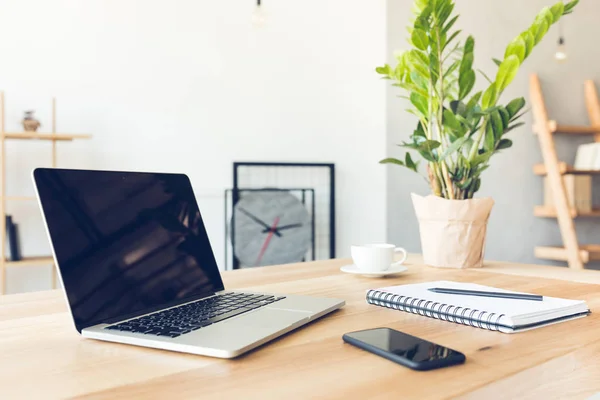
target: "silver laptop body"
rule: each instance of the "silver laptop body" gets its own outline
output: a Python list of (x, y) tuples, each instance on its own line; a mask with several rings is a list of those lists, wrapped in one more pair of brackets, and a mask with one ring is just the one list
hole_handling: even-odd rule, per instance
[[(233, 358), (344, 306), (344, 301), (336, 299), (225, 290), (188, 176), (180, 174), (54, 169), (39, 168), (33, 171), (34, 183), (51, 244), (55, 261), (76, 329), (87, 338), (223, 358)], [(257, 234), (263, 234), (263, 227), (259, 227)]]

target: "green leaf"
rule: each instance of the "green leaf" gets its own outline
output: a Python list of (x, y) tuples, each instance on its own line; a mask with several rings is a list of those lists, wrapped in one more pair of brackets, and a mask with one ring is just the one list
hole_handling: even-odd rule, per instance
[(462, 74), (472, 69), (472, 67), (474, 59), (473, 53), (465, 53), (460, 64), (460, 74)]
[(437, 14), (438, 14), (437, 21), (440, 25), (444, 24), (445, 22), (451, 14), (454, 8), (454, 4), (451, 2), (439, 2), (438, 4), (440, 8), (438, 9)]
[(579, 2), (579, 0), (574, 0), (570, 2), (566, 4), (565, 3), (563, 15), (565, 15), (571, 13), (573, 9)]
[(492, 58), (493, 62), (498, 66), (500, 66), (502, 62), (501, 60), (494, 58)]
[(428, 103), (426, 98), (419, 94), (415, 92), (413, 92), (410, 96), (410, 100), (411, 102), (415, 107), (424, 117), (428, 117)]
[(504, 132), (504, 127), (502, 119), (501, 115), (500, 117), (499, 109), (491, 114), (490, 119), (492, 129), (494, 136), (494, 141), (498, 141)]
[(423, 90), (425, 94), (427, 94), (429, 90), (429, 85), (427, 80), (422, 77), (418, 72), (414, 71), (413, 70), (410, 74), (410, 78), (414, 85)]
[(480, 91), (476, 93), (475, 93), (468, 102), (466, 106), (469, 111), (473, 110), (474, 108), (478, 103), (480, 98), (481, 98), (482, 92)]
[(395, 158), (387, 158), (380, 161), (378, 162), (381, 164), (397, 164), (395, 165), (405, 166), (405, 163), (402, 161)]
[(535, 41), (534, 37), (531, 32), (527, 30), (520, 34), (521, 37), (524, 41), (526, 48), (525, 54), (525, 58), (530, 55), (535, 45)]
[(514, 122), (521, 118), (522, 116), (526, 114), (529, 110), (524, 110), (524, 111), (514, 116), (510, 119), (510, 122)]
[(425, 50), (428, 48), (429, 44), (429, 39), (426, 32), (422, 29), (418, 28), (414, 28), (411, 37), (412, 44), (416, 47), (421, 50)]
[(506, 129), (505, 130), (505, 134), (521, 126), (525, 125), (525, 122), (518, 122), (520, 123), (516, 123), (510, 126)]
[(471, 162), (471, 167), (474, 168), (478, 165), (487, 163), (491, 156), (492, 156), (493, 152), (489, 151), (491, 152), (484, 152), (474, 157)]
[(469, 35), (465, 42), (464, 49), (464, 54), (473, 53), (474, 49), (475, 42), (473, 36)]
[(502, 92), (512, 81), (515, 77), (518, 71), (520, 64), (519, 58), (515, 55), (510, 55), (502, 62), (499, 68), (498, 72), (496, 76), (496, 81), (497, 89), (498, 93)]
[(482, 109), (486, 109), (495, 104), (497, 100), (497, 94), (496, 85), (494, 84), (489, 86), (487, 90), (484, 92), (482, 100)]
[(470, 93), (474, 86), (476, 78), (473, 70), (469, 70), (464, 73), (461, 73), (459, 80), (459, 99), (462, 100)]
[(458, 15), (454, 17), (442, 28), (442, 33), (445, 34), (450, 30), (459, 17)]
[(496, 149), (496, 150), (500, 150), (507, 149), (511, 147), (513, 143), (510, 139), (501, 139), (498, 143)]
[(421, 122), (418, 122), (417, 127), (413, 132), (413, 136), (418, 137), (426, 138), (426, 134), (425, 133)]
[(385, 75), (390, 75), (391, 73), (391, 67), (387, 64), (383, 65), (385, 66), (378, 67), (377, 66), (376, 71), (378, 74)]
[(504, 57), (505, 59), (511, 55), (516, 55), (520, 62), (521, 62), (525, 59), (526, 55), (526, 44), (524, 40), (521, 36), (518, 36), (507, 46)]
[(495, 83), (490, 79), (492, 78), (489, 78), (485, 72), (480, 69), (477, 69), (477, 70), (490, 84)]
[(429, 59), (426, 54), (418, 50), (413, 49), (407, 53), (406, 59), (409, 67), (419, 72), (425, 79), (429, 80), (430, 75), (429, 68)]
[(419, 147), (422, 149), (430, 152), (436, 149), (441, 146), (441, 143), (439, 141), (431, 140), (427, 140), (422, 143), (421, 143)]
[(461, 62), (460, 60), (456, 60), (448, 67), (444, 73), (444, 78), (448, 77), (449, 76), (457, 69), (460, 64), (461, 66)]
[(453, 131), (457, 131), (461, 129), (461, 126), (459, 122), (452, 111), (448, 109), (444, 109), (443, 114), (443, 125)]
[(442, 51), (458, 36), (461, 32), (461, 30), (457, 30), (459, 31), (455, 31), (446, 41), (445, 44), (442, 49)]
[(542, 40), (549, 28), (549, 26), (545, 19), (539, 19), (534, 22), (530, 29), (530, 31), (534, 38), (534, 41), (536, 45)]
[(564, 2), (563, 4), (562, 1), (553, 5), (550, 9), (552, 13), (554, 22), (558, 21), (562, 16), (565, 8)]
[(441, 156), (439, 161), (442, 161), (456, 152), (464, 145), (467, 140), (469, 140), (469, 137), (465, 136), (463, 136), (455, 141), (449, 145)]
[(506, 110), (507, 110), (509, 115), (509, 119), (510, 119), (514, 116), (525, 106), (526, 102), (524, 98), (520, 97), (521, 98), (516, 98), (509, 102), (510, 103), (506, 106)]
[(488, 121), (485, 132), (484, 143), (484, 150), (490, 152), (488, 151), (492, 151), (495, 147), (496, 140), (494, 132), (491, 121)]
[(508, 112), (505, 108), (501, 107), (498, 111), (500, 116), (502, 120), (502, 124), (504, 128), (507, 128), (509, 124), (510, 120), (510, 116)]
[(454, 116), (466, 116), (467, 111), (467, 107), (466, 106), (463, 102), (457, 100), (455, 101), (451, 101), (450, 103), (450, 107)]
[(414, 171), (415, 172), (417, 172), (417, 165), (412, 159), (410, 153), (407, 152), (405, 156), (405, 163), (406, 167)]
[(556, 21), (549, 7), (544, 7), (537, 16), (536, 18), (539, 19), (544, 19), (548, 25), (549, 26), (551, 26)]
[[(480, 189), (481, 185), (481, 179), (476, 179), (473, 184), (471, 190), (472, 193), (476, 193)], [(483, 167), (485, 168), (481, 168), (480, 171), (482, 171), (488, 167)]]

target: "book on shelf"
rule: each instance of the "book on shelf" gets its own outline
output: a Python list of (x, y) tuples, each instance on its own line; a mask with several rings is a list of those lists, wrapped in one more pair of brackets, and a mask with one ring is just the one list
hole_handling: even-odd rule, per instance
[(9, 254), (6, 258), (11, 261), (18, 261), (22, 259), (20, 252), (20, 246), (18, 234), (18, 226), (14, 223), (11, 215), (6, 215), (5, 220), (6, 235), (8, 243)]
[[(588, 175), (564, 175), (563, 178), (570, 208), (574, 209), (579, 212), (591, 212), (593, 199), (592, 192), (592, 177)], [(547, 176), (544, 180), (544, 205), (551, 207), (555, 207), (554, 197)]]

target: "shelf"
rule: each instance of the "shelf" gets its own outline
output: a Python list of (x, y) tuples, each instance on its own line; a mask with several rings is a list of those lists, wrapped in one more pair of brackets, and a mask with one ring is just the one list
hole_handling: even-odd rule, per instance
[(552, 133), (570, 134), (577, 135), (591, 135), (600, 134), (600, 126), (587, 126), (569, 125), (565, 125), (557, 124), (556, 121), (549, 121), (549, 128)]
[(85, 134), (78, 134), (48, 133), (24, 132), (4, 132), (4, 139), (34, 140), (53, 140), (70, 141), (76, 139), (87, 139), (91, 138), (91, 135)]
[[(565, 175), (591, 175), (600, 174), (600, 170), (578, 170), (573, 167), (561, 161), (558, 166), (560, 174)], [(545, 164), (536, 164), (533, 168), (534, 174), (542, 176), (547, 174)]]
[(27, 257), (22, 259), (18, 261), (13, 261), (5, 260), (5, 266), (9, 267), (26, 266), (32, 266), (51, 265), (55, 262), (52, 256), (40, 256), (38, 257)]
[[(534, 216), (538, 217), (547, 218), (557, 218), (557, 213), (555, 207), (549, 206), (535, 206), (534, 211)], [(600, 217), (600, 209), (593, 209), (589, 212), (583, 212), (572, 209), (570, 211), (572, 218), (583, 217)]]
[[(535, 248), (535, 256), (538, 258), (560, 261), (568, 261), (567, 252), (565, 248), (561, 247), (551, 247), (539, 246)], [(581, 260), (585, 264), (591, 261), (596, 261), (600, 260), (600, 245), (579, 245), (580, 250), (579, 251)]]

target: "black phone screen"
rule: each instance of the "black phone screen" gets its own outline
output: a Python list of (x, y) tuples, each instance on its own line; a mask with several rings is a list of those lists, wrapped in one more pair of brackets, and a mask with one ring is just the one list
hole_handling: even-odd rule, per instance
[(464, 355), (459, 352), (414, 336), (388, 328), (378, 328), (345, 334), (354, 342), (358, 341), (387, 353), (390, 353), (414, 363), (421, 364), (436, 361), (449, 361), (452, 359), (464, 361)]

